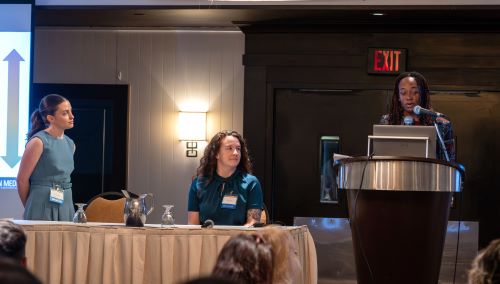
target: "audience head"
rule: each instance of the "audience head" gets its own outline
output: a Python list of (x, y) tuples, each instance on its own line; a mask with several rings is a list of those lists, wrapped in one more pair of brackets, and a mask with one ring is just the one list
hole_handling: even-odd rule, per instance
[[(417, 72), (405, 72), (400, 74), (396, 79), (391, 103), (390, 118), (390, 124), (398, 125), (401, 124), (401, 120), (405, 113), (413, 113), (414, 102), (415, 103), (426, 109), (431, 109), (431, 107), (428, 84), (424, 76)], [(415, 97), (410, 99), (408, 98), (409, 90), (405, 90), (404, 86), (416, 86), (412, 93)], [(429, 117), (425, 117), (425, 119), (430, 119)]]
[(212, 276), (205, 276), (207, 277), (202, 277), (190, 280), (186, 282), (183, 283), (185, 284), (239, 284), (239, 282)]
[(273, 283), (294, 283), (294, 281), (299, 281), (295, 283), (300, 283), (302, 269), (300, 261), (298, 257), (298, 251), (292, 235), (284, 228), (277, 226), (270, 226), (259, 232), (270, 246), (271, 244), (273, 256)]
[(0, 283), (5, 284), (41, 284), (41, 281), (36, 278), (33, 274), (26, 269), (26, 267), (22, 266), (18, 263), (7, 259), (0, 259)]
[(487, 247), (478, 254), (472, 263), (471, 269), (468, 275), (468, 284), (496, 284), (500, 283), (500, 239), (496, 239), (491, 242)]
[(227, 150), (223, 148), (223, 143), (227, 140), (232, 138), (236, 138), (240, 145), (240, 157), (239, 162), (235, 167), (245, 173), (252, 173), (252, 165), (250, 159), (246, 142), (242, 135), (235, 131), (221, 131), (214, 136), (206, 147), (203, 156), (200, 161), (200, 165), (197, 171), (197, 175), (207, 177), (210, 181), (212, 177), (215, 170), (216, 171), (218, 162), (221, 155), (223, 155), (225, 150)]
[(15, 261), (25, 266), (26, 264), (25, 250), (25, 246), (27, 238), (22, 227), (16, 224), (9, 220), (4, 219), (0, 219), (0, 257), (10, 259)]
[(212, 276), (231, 280), (246, 284), (247, 283), (264, 284), (273, 283), (272, 278), (273, 272), (272, 261), (272, 255), (271, 246), (266, 243), (258, 234), (240, 234), (233, 237), (225, 244), (220, 253), (213, 271)]

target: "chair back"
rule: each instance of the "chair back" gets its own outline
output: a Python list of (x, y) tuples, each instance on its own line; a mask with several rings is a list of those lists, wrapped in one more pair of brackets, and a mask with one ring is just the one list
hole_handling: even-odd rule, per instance
[(124, 223), (124, 208), (126, 199), (121, 192), (105, 192), (93, 197), (88, 203), (85, 212), (88, 222), (120, 223)]

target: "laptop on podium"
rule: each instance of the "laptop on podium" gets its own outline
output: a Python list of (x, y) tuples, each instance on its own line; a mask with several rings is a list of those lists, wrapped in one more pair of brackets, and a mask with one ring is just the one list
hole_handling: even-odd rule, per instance
[[(434, 126), (418, 126), (396, 125), (373, 125), (373, 135), (368, 136), (368, 155), (385, 156), (402, 156), (411, 157), (436, 158), (436, 130)], [(373, 148), (371, 150), (371, 144), (373, 144)]]

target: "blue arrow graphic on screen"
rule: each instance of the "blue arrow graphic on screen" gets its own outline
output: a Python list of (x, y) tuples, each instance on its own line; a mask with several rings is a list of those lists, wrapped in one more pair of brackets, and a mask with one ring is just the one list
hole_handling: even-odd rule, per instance
[(8, 61), (8, 84), (7, 93), (8, 97), (7, 106), (7, 147), (6, 156), (2, 157), (8, 165), (12, 168), (20, 161), (20, 157), (18, 156), (19, 114), (19, 103), (20, 69), (20, 61), (25, 61), (14, 48), (3, 61)]

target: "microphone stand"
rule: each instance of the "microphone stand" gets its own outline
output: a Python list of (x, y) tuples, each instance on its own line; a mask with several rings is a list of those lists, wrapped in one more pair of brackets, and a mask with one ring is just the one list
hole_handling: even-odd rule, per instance
[(441, 149), (444, 152), (445, 156), (447, 162), (450, 162), (450, 159), (445, 146), (444, 141), (438, 127), (436, 120), (434, 120), (434, 124), (438, 138)]

